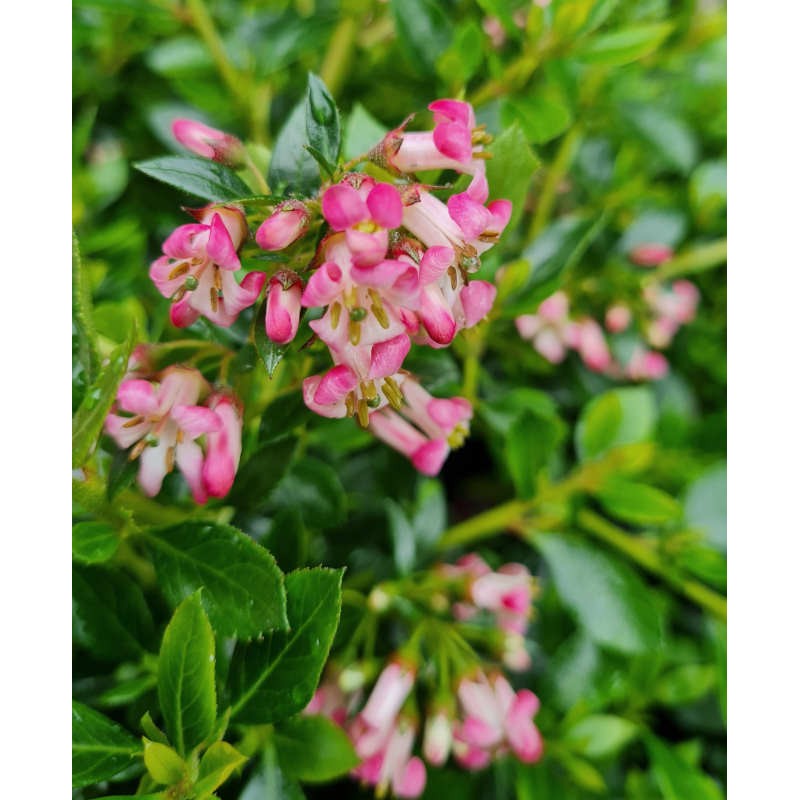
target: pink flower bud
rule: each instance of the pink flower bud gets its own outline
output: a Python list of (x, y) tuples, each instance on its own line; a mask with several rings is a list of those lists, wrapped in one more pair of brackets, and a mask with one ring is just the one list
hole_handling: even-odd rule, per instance
[(285, 344), (293, 340), (297, 333), (299, 322), (303, 289), (301, 280), (294, 272), (287, 270), (281, 270), (270, 279), (267, 294), (267, 304), (265, 322), (266, 333), (270, 340), (278, 344)]
[(605, 325), (607, 330), (611, 333), (620, 333), (627, 329), (630, 324), (632, 316), (629, 308), (622, 304), (615, 304), (607, 309), (605, 317)]
[(627, 376), (633, 380), (659, 380), (664, 377), (669, 372), (669, 363), (663, 354), (650, 350), (645, 350), (640, 347), (635, 350), (627, 367)]
[(223, 422), (220, 430), (207, 434), (207, 450), (202, 473), (204, 486), (209, 495), (215, 497), (224, 497), (231, 490), (241, 455), (242, 414), (237, 402), (228, 394), (216, 393), (209, 398), (208, 405)]
[(310, 214), (307, 208), (302, 202), (295, 200), (289, 200), (279, 204), (274, 211), (260, 226), (255, 235), (256, 242), (263, 249), (269, 251), (277, 251), (285, 248), (292, 244), (304, 235), (308, 229)]
[(425, 728), (423, 743), (423, 753), (426, 760), (434, 766), (441, 766), (447, 761), (452, 743), (452, 724), (446, 713), (441, 711), (428, 717)]
[(408, 696), (414, 683), (415, 676), (414, 671), (396, 662), (392, 662), (386, 666), (380, 675), (360, 716), (370, 727), (384, 730), (395, 717)]
[(630, 261), (639, 266), (646, 267), (655, 267), (672, 258), (674, 253), (671, 247), (663, 244), (653, 243), (648, 243), (634, 247), (628, 254)]
[(172, 126), (172, 134), (178, 142), (192, 152), (198, 155), (235, 168), (241, 165), (243, 161), (244, 151), (241, 141), (235, 136), (210, 127), (198, 121), (180, 118), (173, 121)]

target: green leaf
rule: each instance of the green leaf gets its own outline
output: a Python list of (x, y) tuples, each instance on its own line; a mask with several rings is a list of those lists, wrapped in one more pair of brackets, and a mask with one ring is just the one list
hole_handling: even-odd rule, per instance
[(509, 199), (512, 203), (512, 214), (509, 224), (511, 230), (523, 213), (526, 197), (536, 170), (541, 162), (532, 151), (520, 126), (515, 121), (501, 133), (489, 147), (492, 157), (486, 164), (486, 173), (492, 199)]
[(76, 523), (72, 529), (72, 556), (73, 560), (86, 564), (100, 563), (109, 560), (115, 553), (119, 545), (119, 538), (114, 528), (106, 523), (90, 521)]
[(74, 643), (83, 647), (101, 660), (116, 661), (140, 658), (153, 634), (153, 621), (140, 587), (124, 573), (102, 567), (74, 565), (72, 575), (72, 626)]
[(402, 47), (407, 48), (410, 62), (415, 66), (417, 72), (428, 75), (434, 75), (437, 60), (449, 45), (452, 26), (437, 0), (389, 0), (399, 41)]
[(130, 705), (146, 693), (155, 688), (157, 681), (155, 676), (151, 674), (145, 674), (128, 680), (123, 681), (105, 691), (99, 696), (97, 701), (98, 705), (108, 708)]
[(149, 530), (146, 535), (161, 589), (172, 605), (177, 605), (199, 588), (203, 589), (201, 599), (214, 630), (221, 635), (248, 639), (268, 630), (287, 628), (286, 605), (282, 575), (270, 553), (239, 530), (230, 526), (200, 521), (187, 521), (177, 525)]
[(107, 780), (134, 764), (141, 755), (142, 749), (140, 742), (119, 725), (93, 709), (73, 700), (72, 705), (72, 788), (79, 788)]
[(680, 503), (663, 491), (645, 484), (637, 483), (615, 476), (600, 487), (596, 494), (600, 502), (609, 514), (621, 520), (643, 526), (660, 525), (680, 518), (682, 511)]
[(169, 743), (166, 735), (153, 721), (149, 711), (144, 713), (140, 720), (140, 725), (142, 730), (147, 738), (153, 741), (165, 744)]
[(676, 209), (648, 209), (639, 214), (635, 219), (626, 229), (618, 244), (618, 250), (625, 255), (639, 245), (658, 243), (674, 248), (678, 246), (686, 234), (687, 226), (686, 214)]
[(384, 502), (387, 514), (389, 531), (393, 545), (393, 554), (395, 566), (400, 575), (407, 575), (413, 570), (416, 564), (416, 539), (414, 530), (407, 516), (400, 506), (388, 497)]
[(335, 168), (339, 157), (341, 146), (341, 126), (339, 112), (335, 102), (324, 82), (315, 73), (309, 73), (306, 100), (306, 132), (309, 145), (317, 151), (329, 164)]
[(227, 500), (239, 510), (253, 510), (263, 507), (267, 501), (270, 493), (286, 473), (292, 462), (297, 445), (297, 438), (290, 437), (266, 444), (259, 448), (238, 470), (235, 483)]
[(700, 664), (685, 664), (671, 670), (659, 678), (654, 688), (653, 693), (654, 698), (665, 705), (676, 706), (688, 704), (700, 699), (713, 689), (716, 683), (716, 669), (714, 665)]
[(174, 749), (164, 744), (144, 739), (144, 763), (151, 778), (158, 784), (171, 786), (182, 781), (188, 774), (187, 765)]
[(547, 464), (564, 432), (563, 428), (556, 419), (527, 410), (521, 414), (511, 426), (505, 443), (506, 461), (519, 497), (526, 498), (532, 497), (536, 490), (538, 474)]
[(215, 656), (214, 634), (200, 600), (199, 591), (185, 599), (176, 610), (164, 633), (158, 663), (158, 696), (168, 736), (180, 755), (185, 755), (209, 736), (216, 719)]
[(474, 20), (470, 19), (457, 27), (451, 43), (436, 61), (436, 70), (443, 80), (451, 84), (455, 82), (462, 86), (476, 73), (482, 62), (484, 57), (483, 51), (484, 33)]
[(709, 777), (687, 763), (674, 753), (664, 742), (649, 734), (644, 740), (651, 760), (653, 774), (664, 800), (722, 800), (724, 796), (719, 786)]
[(95, 379), (99, 361), (96, 346), (96, 334), (92, 320), (92, 305), (88, 277), (83, 267), (78, 240), (73, 231), (72, 242), (72, 321), (73, 381), (79, 380), (83, 389)]
[(254, 343), (259, 356), (263, 363), (269, 377), (272, 378), (275, 370), (288, 350), (288, 345), (279, 345), (271, 341), (266, 334), (266, 330), (264, 322), (266, 315), (267, 297), (265, 296), (254, 319), (253, 332)]
[(309, 702), (316, 688), (338, 624), (340, 611), (342, 570), (315, 568), (292, 572), (286, 576), (287, 608), (290, 631), (265, 634), (264, 639), (246, 645), (238, 644), (231, 665), (229, 679), (232, 695), (232, 717), (241, 723), (264, 724), (285, 719), (301, 711)]
[(700, 146), (693, 131), (682, 119), (656, 106), (643, 104), (623, 106), (623, 119), (648, 145), (649, 151), (660, 155), (666, 163), (684, 175), (688, 174), (698, 161)]
[(585, 62), (615, 66), (633, 62), (655, 51), (671, 32), (673, 27), (672, 23), (652, 23), (637, 25), (592, 37), (572, 52), (576, 57)]
[(650, 389), (645, 387), (630, 387), (610, 391), (595, 398), (586, 405), (581, 413), (575, 432), (576, 448), (581, 461), (592, 460), (604, 454), (613, 447), (643, 442), (650, 438), (655, 428), (657, 409), (654, 397)]
[(704, 228), (709, 226), (719, 218), (724, 219), (724, 212), (727, 201), (727, 163), (725, 159), (721, 159), (702, 162), (692, 173), (689, 184), (689, 199), (695, 217), (699, 225)]
[(347, 119), (344, 135), (344, 157), (349, 160), (365, 154), (382, 140), (388, 131), (386, 127), (371, 115), (360, 103), (355, 103)]
[(238, 177), (235, 172), (225, 165), (204, 158), (192, 156), (164, 156), (133, 164), (135, 168), (153, 178), (176, 188), (189, 195), (211, 201), (229, 201), (252, 195), (252, 189)]
[(328, 464), (316, 458), (306, 457), (295, 462), (275, 488), (270, 497), (270, 503), (278, 508), (294, 507), (299, 510), (306, 524), (312, 528), (329, 528), (344, 521), (346, 496), (337, 471)]
[(114, 401), (119, 384), (127, 371), (128, 359), (133, 348), (135, 332), (131, 330), (127, 341), (114, 350), (109, 359), (108, 364), (103, 365), (96, 379), (87, 390), (72, 420), (72, 465), (74, 469), (83, 466), (102, 431), (103, 425)]
[(326, 782), (346, 774), (360, 762), (346, 732), (324, 716), (308, 716), (294, 718), (276, 726), (274, 741), (281, 768), (288, 775), (310, 783)]
[(661, 612), (655, 603), (651, 591), (627, 565), (574, 536), (558, 534), (534, 534), (533, 540), (548, 564), (556, 590), (567, 608), (571, 611), (590, 638), (599, 645), (627, 653), (647, 653), (657, 648), (661, 642), (663, 623)]
[(198, 779), (194, 786), (194, 792), (201, 797), (206, 792), (212, 792), (226, 781), (234, 771), (247, 762), (247, 758), (228, 743), (219, 741), (211, 745), (200, 760), (199, 766)]
[(564, 740), (572, 745), (577, 752), (591, 759), (600, 759), (614, 756), (635, 738), (638, 732), (638, 726), (629, 720), (613, 715), (598, 714), (585, 717), (569, 728), (565, 735)]
[(305, 795), (297, 782), (286, 775), (279, 766), (275, 749), (270, 743), (263, 751), (262, 761), (248, 782), (238, 800), (305, 800)]
[(702, 532), (709, 543), (719, 550), (725, 553), (727, 542), (727, 477), (726, 464), (722, 462), (709, 468), (691, 483), (687, 491), (685, 501), (685, 517), (689, 526)]
[(273, 192), (295, 195), (311, 195), (319, 186), (320, 180), (319, 171), (314, 160), (306, 148), (309, 143), (306, 128), (306, 99), (295, 106), (276, 139), (268, 172), (268, 182)]
[(540, 91), (534, 94), (511, 97), (504, 99), (501, 109), (501, 120), (504, 126), (516, 123), (521, 125), (527, 140), (535, 144), (547, 142), (563, 133), (570, 126), (573, 117), (571, 109), (555, 91)]

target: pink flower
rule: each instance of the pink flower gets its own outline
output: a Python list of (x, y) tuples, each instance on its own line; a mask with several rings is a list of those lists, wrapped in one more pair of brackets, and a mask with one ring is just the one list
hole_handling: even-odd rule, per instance
[(325, 716), (338, 725), (344, 727), (348, 714), (348, 699), (336, 681), (327, 680), (320, 685), (309, 703), (301, 713), (306, 716), (315, 715)]
[(636, 347), (626, 368), (626, 373), (630, 379), (639, 381), (652, 380), (658, 380), (666, 376), (669, 370), (669, 363), (663, 354), (651, 350), (647, 350), (641, 347)]
[(232, 487), (241, 455), (242, 416), (239, 404), (229, 393), (216, 392), (208, 398), (208, 406), (219, 418), (222, 424), (218, 430), (208, 433), (207, 438), (206, 456), (203, 465), (202, 474), (204, 485), (208, 494), (213, 497), (225, 497)]
[(389, 239), (388, 231), (399, 226), (402, 220), (403, 208), (399, 192), (392, 184), (376, 183), (370, 179), (360, 180), (358, 189), (346, 181), (333, 185), (326, 190), (322, 197), (322, 211), (326, 220), (334, 231), (344, 232), (354, 267), (368, 267), (376, 265), (385, 258)]
[(511, 631), (507, 631), (504, 638), (503, 643), (502, 661), (507, 668), (516, 672), (523, 672), (529, 669), (531, 665), (531, 658), (525, 646), (525, 640), (523, 634)]
[(434, 766), (442, 766), (447, 760), (452, 744), (452, 721), (444, 711), (439, 711), (427, 717), (423, 742), (423, 753), (426, 760)]
[(415, 680), (415, 670), (396, 662), (391, 662), (382, 671), (371, 693), (365, 706), (359, 716), (370, 728), (385, 730), (393, 721), (410, 692)]
[(232, 135), (210, 127), (198, 121), (181, 118), (173, 120), (172, 127), (172, 134), (178, 142), (192, 152), (203, 157), (222, 163), (235, 168), (242, 164), (244, 153), (243, 145), (239, 139)]
[(687, 280), (679, 280), (668, 286), (661, 284), (648, 284), (643, 291), (644, 298), (655, 317), (648, 329), (647, 339), (653, 346), (662, 348), (668, 346), (674, 336), (682, 325), (692, 321), (695, 316), (700, 297), (697, 287)]
[(498, 673), (490, 679), (481, 673), (476, 680), (461, 679), (458, 689), (458, 697), (465, 716), (462, 724), (456, 727), (454, 734), (454, 753), (458, 761), (471, 770), (485, 766), (493, 755), (509, 747), (518, 759), (526, 763), (533, 763), (541, 757), (543, 749), (542, 739), (532, 719), (539, 709), (539, 700), (527, 688), (515, 693), (506, 679)]
[(510, 563), (501, 566), (497, 572), (490, 572), (476, 578), (472, 583), (469, 590), (471, 600), (477, 607), (496, 612), (512, 612), (526, 618), (530, 613), (532, 598), (532, 588), (530, 572), (523, 564)]
[(629, 307), (621, 303), (617, 303), (609, 307), (606, 312), (605, 319), (605, 325), (607, 330), (611, 333), (619, 333), (625, 331), (631, 323), (632, 315)]
[(105, 430), (120, 447), (126, 449), (133, 446), (130, 458), (141, 458), (137, 481), (148, 496), (155, 496), (160, 490), (164, 477), (177, 465), (187, 482), (197, 503), (205, 503), (208, 491), (203, 476), (203, 452), (196, 440), (199, 436), (213, 434), (223, 429), (223, 419), (214, 410), (196, 404), (201, 392), (207, 388), (202, 375), (196, 370), (173, 366), (164, 371), (161, 383), (156, 385), (150, 381), (135, 379), (123, 381), (118, 388), (116, 408), (132, 416), (124, 416), (112, 412), (106, 417)]
[(570, 335), (571, 323), (568, 316), (569, 302), (565, 292), (557, 292), (543, 301), (538, 308), (536, 314), (521, 315), (514, 321), (521, 337), (532, 342), (534, 349), (547, 360), (554, 364), (561, 363), (566, 356)]
[(460, 446), (468, 432), (468, 423), (472, 416), (472, 406), (466, 399), (458, 397), (444, 399), (434, 398), (413, 379), (407, 378), (402, 385), (402, 393), (407, 404), (401, 406), (401, 413), (388, 408), (372, 413), (369, 419), (369, 429), (377, 437), (410, 459), (415, 468), (425, 475), (434, 476), (438, 474), (451, 448)]
[(628, 257), (633, 263), (643, 267), (654, 267), (669, 260), (673, 257), (674, 251), (667, 245), (655, 243), (648, 243), (636, 246), (629, 252)]
[(269, 251), (276, 251), (284, 249), (302, 237), (307, 231), (310, 218), (310, 213), (307, 208), (302, 202), (295, 200), (287, 200), (277, 205), (274, 211), (259, 227), (255, 235), (256, 243), (263, 249)]
[(266, 333), (270, 340), (278, 344), (285, 344), (293, 340), (297, 333), (301, 307), (301, 300), (303, 289), (302, 282), (297, 274), (289, 270), (281, 270), (270, 278), (267, 293), (267, 304), (265, 320)]
[(569, 332), (569, 342), (579, 353), (585, 365), (590, 369), (596, 372), (604, 372), (612, 366), (612, 358), (601, 326), (594, 319), (586, 318), (572, 326)]
[(178, 327), (187, 327), (203, 315), (211, 321), (224, 327), (230, 326), (241, 311), (256, 302), (267, 276), (262, 272), (250, 272), (238, 284), (233, 274), (242, 267), (236, 252), (247, 236), (248, 230), (243, 212), (235, 206), (216, 207), (212, 204), (193, 212), (200, 222), (179, 227), (167, 238), (162, 247), (164, 255), (151, 264), (150, 276), (160, 293), (173, 301), (170, 311), (171, 322)]

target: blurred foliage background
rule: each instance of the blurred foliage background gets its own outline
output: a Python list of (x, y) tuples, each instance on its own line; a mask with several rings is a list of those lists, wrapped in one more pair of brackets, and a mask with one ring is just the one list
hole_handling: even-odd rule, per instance
[[(265, 1), (74, 0), (73, 216), (94, 301), (94, 324), (108, 352), (135, 325), (147, 342), (182, 338), (168, 324), (168, 307), (148, 279), (147, 268), (170, 229), (185, 221), (178, 207), (186, 198), (133, 169), (133, 162), (179, 148), (168, 132), (173, 117), (192, 116), (241, 136), (264, 164), (284, 122), (305, 91), (308, 70), (321, 74), (343, 111), (346, 158), (360, 154), (389, 129), (439, 96), (463, 97), (474, 104), (478, 119), (507, 144), (511, 156), (488, 164), (494, 194), (515, 199), (513, 223), (484, 261), (481, 277), (497, 275), (500, 297), (494, 317), (448, 350), (417, 352), (408, 362), (432, 391), (465, 393), (479, 401), (471, 436), (449, 459), (439, 479), (421, 479), (404, 460), (365, 435), (350, 422), (313, 418), (289, 387), (303, 365), (282, 364), (269, 386), (253, 390), (263, 401), (248, 426), (244, 462), (234, 488), (235, 524), (270, 548), (284, 570), (308, 563), (345, 566), (367, 583), (431, 563), (445, 551), (484, 547), (497, 558), (524, 562), (542, 581), (532, 640), (533, 670), (519, 680), (540, 695), (547, 759), (531, 767), (504, 762), (483, 773), (430, 769), (426, 797), (554, 799), (594, 797), (688, 800), (722, 797), (725, 784), (725, 362), (726, 50), (724, 5), (708, 0), (554, 0), (550, 4), (495, 0), (325, 0)], [(644, 280), (688, 276), (702, 292), (698, 317), (681, 331), (668, 351), (670, 374), (652, 385), (624, 386), (589, 371), (576, 359), (552, 366), (516, 335), (513, 320), (560, 287), (569, 292), (577, 311), (598, 316), (614, 299), (635, 303)], [(482, 512), (530, 496), (543, 498), (535, 515), (517, 523), (511, 537), (480, 521)], [(652, 272), (625, 259), (633, 245), (650, 242), (668, 244), (677, 255)], [(348, 780), (305, 790), (309, 798), (363, 796)], [(91, 699), (92, 661), (76, 661), (77, 696)], [(220, 790), (224, 798), (246, 797), (248, 774)], [(533, 480), (520, 452), (540, 458), (548, 477)], [(247, 324), (224, 333), (224, 344), (244, 342)], [(587, 479), (569, 491), (553, 491), (576, 473)], [(179, 485), (167, 483), (167, 498), (182, 503)], [(75, 405), (82, 397), (81, 374), (75, 373)], [(447, 528), (453, 526), (432, 544), (428, 532)]]

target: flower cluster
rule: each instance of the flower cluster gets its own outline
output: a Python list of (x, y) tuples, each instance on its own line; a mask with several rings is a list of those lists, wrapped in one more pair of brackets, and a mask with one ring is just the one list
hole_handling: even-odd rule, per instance
[[(231, 488), (240, 459), (242, 419), (238, 402), (230, 393), (210, 390), (204, 378), (197, 370), (174, 366), (164, 370), (158, 381), (132, 378), (123, 381), (118, 388), (115, 406), (105, 420), (105, 430), (122, 449), (130, 449), (130, 460), (139, 458), (138, 482), (147, 496), (155, 496), (160, 490), (165, 476), (177, 467), (186, 480), (197, 503), (203, 503), (210, 497), (224, 497)], [(205, 404), (197, 403), (205, 395)]]
[[(390, 790), (397, 797), (418, 797), (426, 784), (426, 765), (443, 766), (451, 756), (463, 769), (481, 769), (509, 753), (526, 764), (540, 760), (543, 741), (533, 720), (540, 706), (537, 697), (526, 688), (515, 692), (496, 664), (500, 661), (513, 670), (526, 670), (530, 665), (523, 638), (532, 612), (534, 582), (525, 565), (506, 563), (494, 572), (478, 554), (467, 554), (455, 564), (442, 564), (417, 578), (375, 587), (367, 605), (378, 616), (392, 608), (393, 597), (402, 598), (402, 606), (418, 601), (423, 618), (402, 649), (388, 658), (365, 702), (363, 688), (366, 678), (376, 672), (370, 651), (362, 659), (330, 664), (327, 674), (304, 713), (325, 715), (347, 732), (361, 761), (351, 774), (363, 783), (372, 786), (379, 798)], [(415, 743), (421, 735), (419, 755), (415, 755)]]
[(536, 351), (553, 364), (562, 363), (570, 349), (576, 351), (589, 369), (615, 379), (627, 379), (636, 381), (657, 380), (664, 377), (670, 368), (666, 357), (659, 351), (669, 345), (680, 327), (694, 318), (699, 300), (699, 292), (693, 284), (685, 280), (679, 280), (669, 285), (653, 282), (646, 285), (641, 293), (644, 304), (644, 340), (638, 340), (628, 349), (624, 359), (614, 357), (608, 338), (629, 331), (635, 317), (630, 307), (622, 302), (613, 304), (605, 311), (604, 326), (591, 317), (585, 316), (576, 319), (570, 316), (569, 299), (563, 290), (555, 293), (540, 304), (535, 314), (527, 314), (517, 317), (515, 324), (521, 337), (530, 341)]

